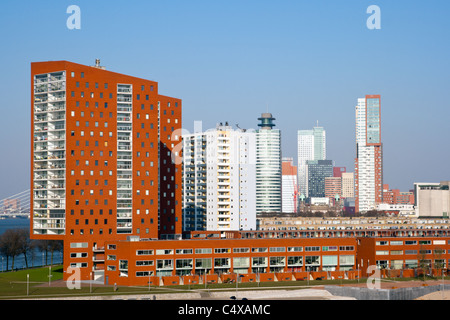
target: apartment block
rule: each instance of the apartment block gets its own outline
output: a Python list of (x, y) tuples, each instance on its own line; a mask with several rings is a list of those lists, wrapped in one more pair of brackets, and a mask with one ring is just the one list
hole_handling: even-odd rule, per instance
[(334, 201), (338, 203), (342, 196), (342, 178), (340, 177), (325, 177), (325, 197), (330, 198), (330, 202), (331, 200), (334, 204), (333, 200)]
[(342, 173), (342, 188), (341, 186), (342, 192), (342, 197), (345, 198), (354, 198), (354, 173), (352, 172), (344, 172), (346, 173)]
[(256, 229), (256, 136), (255, 132), (240, 130), (234, 130), (227, 123), (218, 125), (215, 129), (204, 132), (183, 135), (183, 231), (191, 231), (208, 230), (212, 231), (221, 230), (233, 230)]
[(106, 246), (106, 260), (105, 283), (121, 285), (148, 285), (149, 281), (154, 285), (165, 285), (180, 284), (180, 279), (188, 280), (193, 278), (198, 282), (204, 276), (208, 282), (217, 282), (221, 279), (229, 278), (234, 279), (236, 275), (253, 279), (257, 278), (272, 282), (275, 278), (291, 280), (299, 279), (304, 280), (309, 273), (318, 273), (315, 277), (326, 276), (328, 272), (345, 272), (355, 269), (356, 257), (356, 238), (331, 239), (327, 238), (314, 239), (310, 238), (298, 239), (241, 239), (238, 234), (228, 234), (224, 239), (201, 237), (179, 241), (170, 240), (164, 241), (114, 241), (108, 242)]
[[(425, 237), (372, 237), (358, 238), (357, 260), (356, 264), (359, 269), (366, 270), (368, 266), (375, 265), (382, 270), (402, 270), (402, 273), (398, 272), (395, 276), (412, 277), (417, 276), (414, 269), (418, 268), (425, 269), (433, 269), (438, 270), (447, 267), (450, 260), (450, 237)], [(363, 276), (368, 275), (364, 271)]]
[(97, 61), (93, 67), (66, 61), (49, 61), (31, 63), (31, 233), (31, 239), (64, 240), (64, 267), (80, 267), (82, 279), (87, 279), (91, 272), (96, 279), (104, 276), (104, 241), (109, 240), (124, 240), (131, 235), (138, 235), (144, 238), (181, 238), (181, 166), (173, 162), (172, 149), (182, 140), (173, 133), (181, 127), (181, 99), (160, 95), (157, 82), (108, 71)]

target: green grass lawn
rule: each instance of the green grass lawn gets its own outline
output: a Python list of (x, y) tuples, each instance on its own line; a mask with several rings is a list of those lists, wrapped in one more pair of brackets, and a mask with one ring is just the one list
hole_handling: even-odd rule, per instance
[[(0, 298), (8, 296), (12, 296), (25, 295), (26, 297), (27, 291), (27, 275), (29, 275), (29, 293), (36, 291), (35, 287), (43, 283), (48, 283), (49, 279), (49, 267), (45, 267), (41, 268), (35, 268), (17, 271), (8, 272), (0, 273)], [(61, 265), (54, 265), (51, 269), (51, 281), (62, 279), (63, 275), (63, 269)]]

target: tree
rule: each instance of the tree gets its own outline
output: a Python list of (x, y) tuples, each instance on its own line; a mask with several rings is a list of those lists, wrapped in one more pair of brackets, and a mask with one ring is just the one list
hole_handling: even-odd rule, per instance
[(441, 270), (441, 272), (444, 272), (445, 262), (443, 261), (445, 261), (442, 256), (445, 251), (441, 248), (440, 247), (436, 247), (433, 251), (434, 255), (434, 268), (438, 270)]
[(49, 246), (48, 244), (49, 240), (38, 240), (36, 243), (36, 247), (39, 251), (44, 252), (45, 252), (45, 263), (42, 264), (45, 265), (47, 264), (48, 250), (49, 252), (48, 247)]
[(0, 255), (6, 257), (6, 271), (8, 271), (9, 261), (10, 254), (9, 249), (9, 245), (7, 240), (7, 236), (5, 234), (6, 232), (1, 235), (0, 236)]
[(33, 248), (32, 244), (32, 240), (30, 238), (29, 230), (24, 228), (22, 229), (17, 229), (18, 237), (18, 241), (19, 241), (18, 245), (19, 255), (21, 252), (24, 256), (26, 267), (26, 268), (30, 267), (28, 265), (28, 261), (27, 254), (31, 252)]
[(8, 270), (9, 260), (10, 256), (12, 260), (11, 269), (14, 269), (14, 262), (17, 255), (21, 253), (21, 233), (20, 229), (8, 229), (1, 235), (0, 242), (0, 250), (2, 255), (6, 256), (7, 260), (7, 265), (6, 269)]
[(423, 275), (423, 280), (425, 280), (426, 275), (426, 271), (425, 271), (429, 266), (429, 260), (425, 258), (427, 253), (426, 249), (424, 249), (423, 245), (421, 245), (418, 252), (418, 264), (421, 269), (422, 269)]
[(53, 265), (53, 256), (55, 251), (57, 252), (61, 252), (63, 248), (63, 241), (59, 240), (50, 240), (52, 241), (48, 241), (48, 250), (50, 251), (51, 255), (51, 263), (49, 264)]

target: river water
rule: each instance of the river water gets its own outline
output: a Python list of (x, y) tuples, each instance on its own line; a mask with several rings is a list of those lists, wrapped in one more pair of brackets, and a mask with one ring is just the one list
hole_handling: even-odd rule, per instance
[[(3, 217), (0, 221), (0, 235), (4, 233), (6, 230), (11, 229), (26, 228), (28, 231), (30, 228), (30, 220), (27, 218), (9, 218), (3, 219)], [(50, 253), (48, 253), (47, 262), (45, 260), (45, 253), (35, 249), (34, 254), (33, 260), (31, 253), (27, 255), (28, 265), (30, 267), (34, 267), (46, 265), (50, 264)], [(14, 269), (21, 269), (26, 268), (25, 260), (23, 254), (15, 257), (14, 265)], [(55, 252), (53, 256), (53, 263), (62, 263), (62, 254), (59, 252)], [(6, 257), (1, 256), (0, 272), (7, 271)], [(9, 257), (8, 270), (11, 270), (12, 261)]]

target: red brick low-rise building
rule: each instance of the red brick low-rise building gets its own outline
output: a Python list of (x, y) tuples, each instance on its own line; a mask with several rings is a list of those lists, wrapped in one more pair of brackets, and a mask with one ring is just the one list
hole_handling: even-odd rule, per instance
[(358, 238), (356, 267), (363, 270), (362, 276), (367, 276), (366, 270), (368, 266), (375, 265), (382, 270), (384, 275), (388, 276), (407, 277), (413, 277), (424, 271), (428, 273), (439, 274), (441, 269), (446, 269), (450, 260), (450, 237), (428, 237), (372, 237)]
[(210, 239), (198, 238), (199, 239), (147, 241), (141, 239), (134, 241), (110, 241), (106, 243), (105, 252), (105, 283), (121, 285), (148, 285), (149, 281), (155, 285), (167, 285), (185, 283), (195, 283), (207, 281), (212, 282), (224, 282), (236, 279), (236, 275), (240, 275), (240, 281), (266, 281), (301, 280), (321, 278), (356, 277), (355, 266), (356, 248), (357, 242), (355, 238), (344, 238), (264, 239), (214, 238)]

